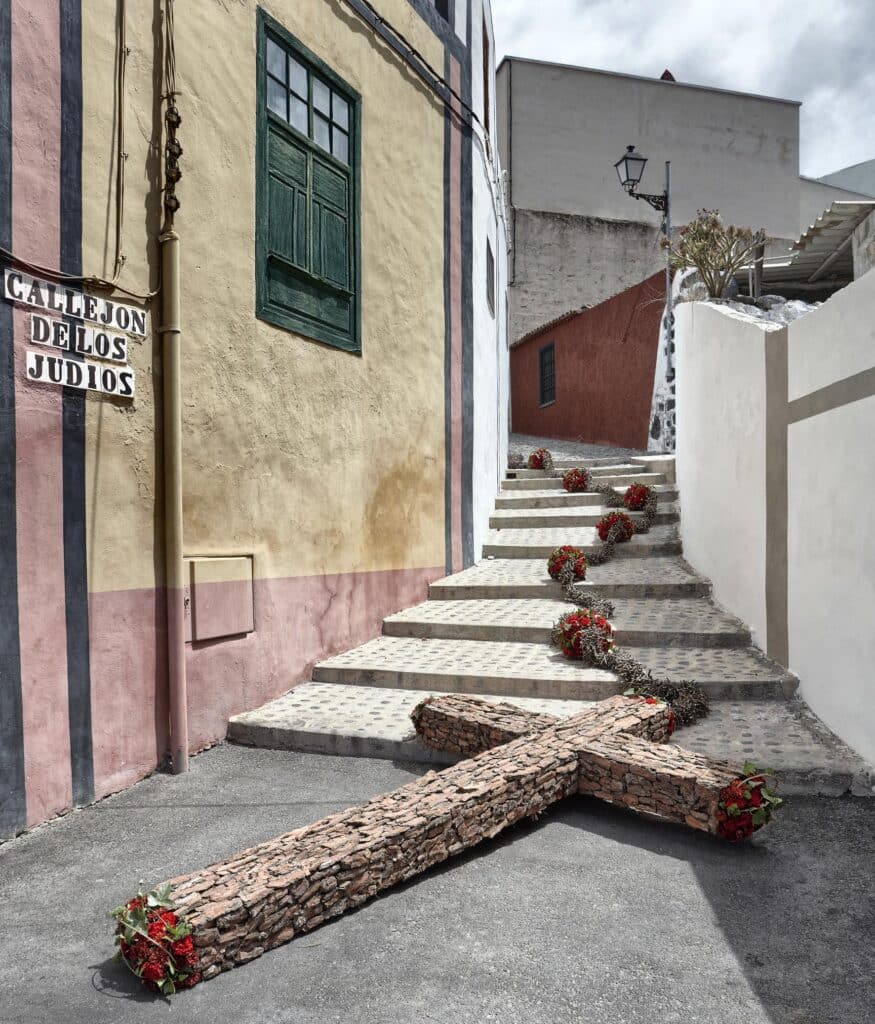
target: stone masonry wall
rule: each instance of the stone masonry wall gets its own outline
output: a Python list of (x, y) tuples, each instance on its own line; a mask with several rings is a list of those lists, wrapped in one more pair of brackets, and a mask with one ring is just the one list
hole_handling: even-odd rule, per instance
[(565, 722), (551, 715), (527, 711), (511, 704), (489, 702), (463, 695), (447, 695), (436, 698), (427, 698), (418, 705), (412, 716), (418, 734), (425, 744), (431, 748), (469, 757), (516, 738), (555, 726), (561, 725), (577, 735), (585, 731), (587, 735), (595, 737), (620, 731), (647, 739), (656, 744), (668, 741), (668, 707), (664, 704), (651, 704), (619, 695), (599, 702)]
[(716, 833), (718, 801), (721, 790), (741, 774), (737, 767), (669, 744), (659, 746), (628, 735), (612, 736), (608, 742), (590, 741), (580, 752), (580, 777), (579, 792), (644, 813), (649, 813), (685, 824), (693, 828)]
[(702, 830), (717, 832), (717, 804), (721, 790), (741, 774), (739, 767), (669, 744), (669, 707), (665, 704), (650, 704), (639, 698), (613, 697), (564, 722), (504, 704), (493, 704), (455, 695), (424, 701), (413, 714), (417, 732), (429, 747), (471, 756), (495, 743), (556, 724), (552, 731), (568, 739), (578, 752), (580, 771), (579, 792), (644, 813), (651, 813)]
[(361, 904), (379, 892), (412, 877), (578, 790), (578, 756), (567, 737), (545, 733), (523, 738), (440, 772), (432, 772), (393, 792), (260, 845), (197, 873), (172, 880), (172, 900), (191, 925), (204, 980), (247, 961)]
[(668, 745), (670, 714), (668, 705), (616, 695), (564, 720), (458, 695), (425, 699), (412, 715), (425, 742), (471, 757), (438, 773), (433, 771), (395, 791), (259, 845), (204, 870), (171, 880), (171, 898), (178, 912), (190, 923), (204, 980), (243, 963), (359, 905), (380, 892), (414, 876), (578, 791), (641, 811), (685, 822), (695, 828), (716, 831), (716, 806), (720, 790), (740, 773), (732, 766)]

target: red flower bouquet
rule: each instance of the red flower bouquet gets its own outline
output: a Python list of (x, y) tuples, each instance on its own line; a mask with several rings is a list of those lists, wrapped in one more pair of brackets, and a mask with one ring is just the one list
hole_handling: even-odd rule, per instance
[(550, 456), (550, 452), (544, 448), (539, 448), (531, 453), (528, 458), (528, 469), (543, 469), (545, 458)]
[(748, 839), (759, 828), (769, 822), (772, 812), (784, 802), (766, 787), (765, 773), (758, 771), (754, 765), (748, 762), (743, 767), (745, 775), (733, 781), (720, 792), (717, 815), (719, 836), (732, 842)]
[(616, 525), (620, 527), (619, 536), (615, 537), (615, 541), (622, 542), (630, 540), (634, 533), (634, 524), (626, 513), (619, 511), (611, 511), (601, 518), (596, 527), (601, 541), (606, 542), (612, 527)]
[(590, 483), (590, 474), (586, 469), (572, 468), (565, 472), (562, 479), (564, 489), (568, 492), (575, 493), (588, 491)]
[(640, 511), (644, 509), (647, 502), (653, 492), (652, 488), (646, 485), (633, 483), (626, 490), (623, 501), (626, 509), (630, 511)]
[(587, 561), (582, 551), (577, 547), (566, 545), (554, 550), (548, 560), (547, 566), (550, 577), (558, 580), (565, 565), (571, 563), (575, 580), (585, 580)]
[(198, 955), (191, 936), (191, 926), (174, 912), (169, 898), (170, 886), (166, 885), (145, 894), (141, 889), (135, 897), (110, 913), (117, 923), (115, 940), (119, 948), (119, 957), (147, 988), (169, 996), (179, 988), (190, 988), (202, 979), (198, 967)]
[(614, 630), (611, 624), (605, 617), (585, 608), (579, 608), (562, 616), (554, 626), (552, 636), (553, 641), (568, 659), (583, 659), (584, 630), (594, 630), (598, 636), (598, 644), (603, 653), (613, 649)]

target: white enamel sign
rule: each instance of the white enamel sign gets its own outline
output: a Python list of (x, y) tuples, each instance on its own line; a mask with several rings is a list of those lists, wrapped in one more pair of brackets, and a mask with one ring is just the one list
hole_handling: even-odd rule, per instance
[(7, 299), (63, 316), (84, 320), (98, 325), (111, 331), (121, 331), (140, 337), (146, 337), (146, 313), (143, 309), (88, 294), (62, 284), (38, 279), (12, 268), (6, 267), (4, 275), (4, 294)]
[(121, 367), (81, 360), (73, 360), (29, 349), (26, 354), (26, 378), (32, 381), (70, 387), (85, 391), (93, 391), (125, 398), (134, 397), (135, 373), (130, 367)]

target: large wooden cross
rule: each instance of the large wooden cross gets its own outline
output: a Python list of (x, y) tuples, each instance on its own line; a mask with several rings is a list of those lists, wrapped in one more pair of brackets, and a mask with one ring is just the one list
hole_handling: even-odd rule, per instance
[(173, 879), (171, 895), (179, 913), (190, 922), (204, 980), (245, 962), (357, 906), (379, 892), (408, 879), (572, 794), (581, 793), (716, 833), (721, 790), (742, 774), (737, 766), (666, 744), (671, 729), (668, 705), (617, 695), (565, 720), (457, 695), (425, 700), (413, 714), (417, 732), (428, 745), (458, 754), (465, 759), (439, 772), (432, 771), (397, 790), (264, 843), (194, 874)]

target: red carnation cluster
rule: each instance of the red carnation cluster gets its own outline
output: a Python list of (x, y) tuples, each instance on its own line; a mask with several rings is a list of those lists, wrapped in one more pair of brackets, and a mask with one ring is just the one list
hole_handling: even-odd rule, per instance
[(544, 448), (539, 448), (531, 453), (528, 458), (528, 469), (543, 469), (545, 458), (550, 456), (550, 451)]
[(619, 511), (611, 511), (601, 518), (596, 527), (600, 538), (603, 542), (607, 542), (609, 532), (614, 525), (620, 525), (620, 535), (615, 538), (618, 542), (624, 542), (630, 540), (634, 533), (634, 524), (630, 518), (626, 513)]
[(610, 622), (603, 616), (585, 608), (579, 608), (562, 616), (554, 626), (553, 641), (568, 659), (583, 659), (583, 630), (594, 629), (602, 635), (599, 641), (600, 649), (605, 653), (613, 649), (614, 630)]
[(572, 468), (565, 472), (562, 480), (564, 489), (568, 492), (575, 493), (588, 491), (590, 484), (590, 474), (586, 469), (576, 468)]
[(630, 511), (642, 511), (645, 507), (653, 491), (651, 487), (643, 484), (633, 483), (627, 489), (623, 499), (625, 508)]
[(180, 988), (190, 988), (202, 979), (198, 966), (198, 957), (191, 934), (191, 927), (173, 912), (167, 899), (167, 889), (147, 894), (139, 894), (111, 913), (117, 921), (116, 938), (122, 959), (148, 989), (170, 995)]
[[(737, 778), (720, 792), (717, 815), (719, 836), (732, 842), (748, 839), (759, 828), (766, 824), (770, 819), (772, 811), (783, 802), (767, 789), (764, 773), (756, 773)], [(756, 772), (752, 765), (746, 764), (743, 770)]]
[(557, 580), (566, 564), (571, 563), (575, 580), (585, 580), (587, 561), (581, 549), (566, 544), (554, 550), (549, 557), (547, 565), (549, 576)]

